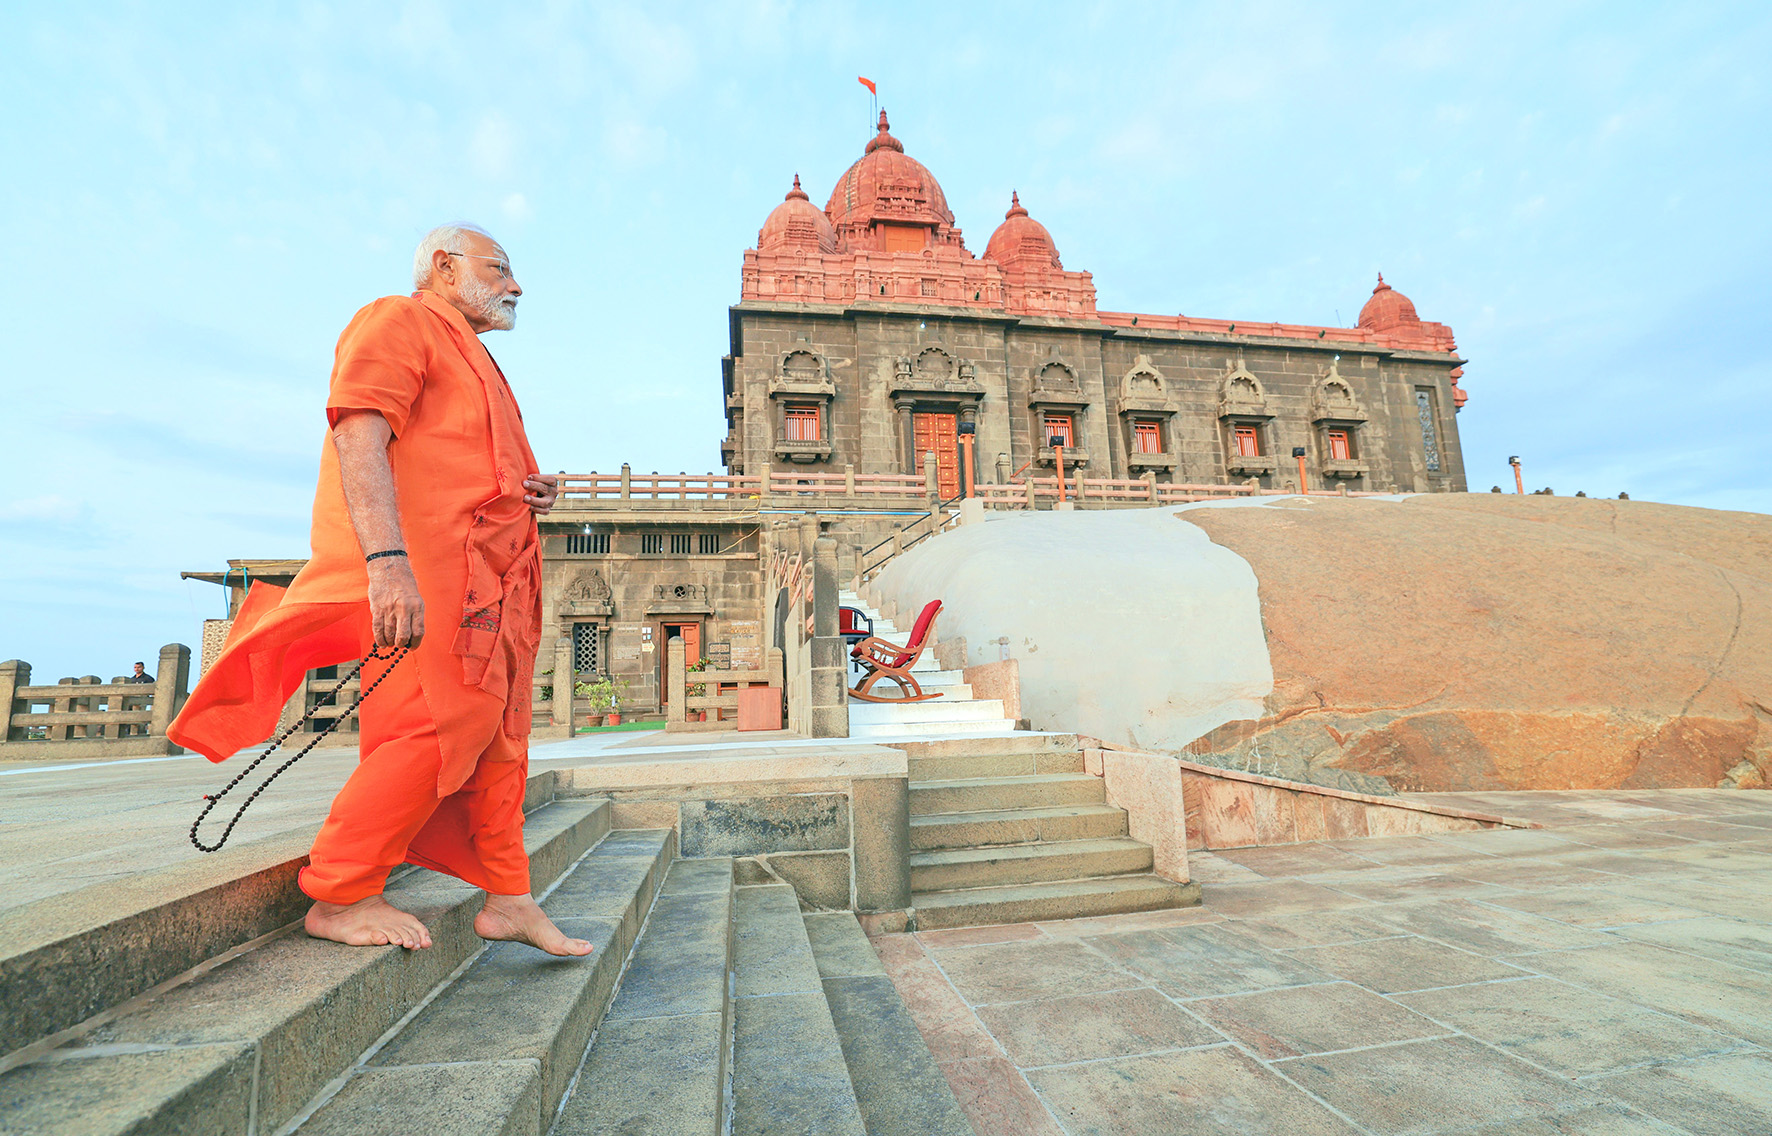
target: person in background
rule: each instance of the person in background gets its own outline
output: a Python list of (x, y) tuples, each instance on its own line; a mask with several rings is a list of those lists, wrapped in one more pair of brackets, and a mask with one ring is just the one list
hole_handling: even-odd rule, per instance
[(144, 662), (138, 661), (133, 664), (133, 673), (124, 680), (126, 683), (152, 684), (156, 681), (155, 677), (145, 672)]

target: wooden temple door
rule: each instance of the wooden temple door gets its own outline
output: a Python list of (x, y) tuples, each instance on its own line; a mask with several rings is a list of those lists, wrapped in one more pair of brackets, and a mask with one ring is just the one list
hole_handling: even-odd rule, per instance
[(700, 644), (701, 622), (685, 622), (679, 623), (667, 622), (662, 624), (662, 635), (666, 650), (662, 652), (658, 663), (659, 671), (658, 688), (660, 692), (660, 706), (668, 705), (669, 697), (668, 666), (668, 647), (671, 639), (680, 638), (683, 644), (686, 667), (692, 666), (701, 659)]
[(913, 414), (913, 431), (916, 471), (921, 473), (924, 454), (932, 451), (936, 454), (938, 487), (941, 498), (947, 500), (959, 495), (961, 491), (957, 428), (957, 416), (952, 413), (933, 413), (919, 412)]

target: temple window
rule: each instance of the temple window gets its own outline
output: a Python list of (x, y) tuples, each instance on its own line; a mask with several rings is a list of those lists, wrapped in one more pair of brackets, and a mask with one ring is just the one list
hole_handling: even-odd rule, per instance
[(1158, 420), (1146, 419), (1133, 421), (1133, 452), (1140, 454), (1159, 454), (1164, 452), (1162, 436), (1162, 423)]
[(1326, 432), (1328, 455), (1331, 460), (1352, 460), (1354, 456), (1352, 435), (1349, 430), (1342, 428), (1330, 428)]
[(1252, 425), (1237, 425), (1233, 431), (1237, 456), (1246, 457), (1262, 456), (1262, 447), (1259, 427)]
[(673, 555), (688, 555), (692, 549), (692, 534), (684, 533), (672, 533), (670, 537), (670, 550)]
[(566, 550), (568, 554), (607, 554), (610, 550), (609, 545), (610, 539), (608, 533), (588, 533), (584, 534), (566, 534)]
[(816, 442), (821, 440), (821, 417), (819, 405), (810, 403), (787, 404), (784, 410), (786, 440), (794, 442)]
[(1042, 415), (1044, 436), (1041, 440), (1042, 444), (1049, 445), (1052, 438), (1060, 438), (1065, 447), (1074, 447), (1074, 421), (1072, 415), (1063, 413), (1047, 412)]
[(572, 624), (573, 669), (576, 673), (595, 675), (600, 673), (600, 627), (598, 623), (581, 622)]
[(1415, 394), (1424, 449), (1424, 458), (1427, 471), (1437, 473), (1441, 471), (1441, 465), (1433, 391), (1428, 388), (1417, 388)]
[(663, 553), (664, 534), (641, 534), (641, 554), (646, 555), (655, 555)]

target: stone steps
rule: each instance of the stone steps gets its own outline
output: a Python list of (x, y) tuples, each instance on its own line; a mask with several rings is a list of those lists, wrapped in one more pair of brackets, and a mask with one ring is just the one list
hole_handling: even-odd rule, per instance
[(915, 851), (1021, 844), (1037, 841), (1060, 841), (1124, 836), (1129, 828), (1125, 811), (1104, 803), (912, 816), (909, 845)]
[(913, 894), (918, 930), (1089, 917), (1199, 905), (1198, 884), (1179, 884), (1155, 875), (1145, 874)]
[[(0, 1115), (32, 1132), (80, 1134), (230, 1131), (274, 1131), (301, 1113), (318, 1093), (443, 983), (482, 946), (471, 925), (483, 893), (436, 873), (415, 869), (389, 882), (388, 898), (427, 922), (434, 946), (414, 953), (395, 947), (346, 949), (307, 937), (294, 925), (192, 977), (107, 1010), (92, 1025), (41, 1058), (0, 1073)], [(550, 803), (530, 813), (525, 829), (534, 886), (544, 888), (610, 831), (610, 808), (604, 800)], [(504, 1093), (512, 1084), (496, 1069), (486, 1075)]]
[(496, 1111), (533, 1081), (535, 1131), (544, 1130), (577, 1068), (586, 1045), (609, 1003), (616, 981), (675, 851), (674, 833), (669, 830), (631, 830), (610, 834), (543, 899), (543, 908), (566, 933), (590, 940), (596, 949), (588, 959), (558, 959), (519, 944), (494, 943), (369, 1058), (356, 1067), (339, 1095), (324, 1104), (297, 1130), (307, 1136), (344, 1136), (353, 1130), (341, 1119), (358, 1111), (354, 1098), (365, 1094), (376, 1101), (379, 1115), (405, 1117), (413, 1127), (437, 1128), (426, 1121), (437, 1101), (427, 1090), (430, 1079), (417, 1074), (427, 1066), (449, 1066), (470, 1071), (486, 1083), (504, 1083), (505, 1092), (488, 1092), (461, 1133), (494, 1129), (507, 1113)]
[(909, 789), (910, 811), (913, 817), (941, 814), (1082, 804), (1100, 804), (1105, 802), (1105, 791), (1101, 780), (1087, 774), (1039, 774), (1008, 777), (972, 778), (924, 782), (911, 781)]
[(852, 913), (806, 913), (804, 921), (825, 995), (868, 1136), (970, 1136), (974, 1132), (892, 982)]
[(731, 1136), (774, 1136), (781, 1133), (827, 1133), (831, 1136), (865, 1136), (866, 1129), (794, 890), (787, 885), (773, 884), (738, 889), (733, 989), (735, 993)]
[(1150, 872), (1154, 862), (1151, 846), (1127, 837), (1097, 839), (1082, 839), (914, 852), (910, 857), (912, 891), (918, 893)]
[(999, 699), (948, 700), (944, 699), (926, 702), (896, 703), (870, 703), (852, 700), (849, 707), (850, 725), (911, 724), (925, 722), (1003, 721), (1003, 702)]
[(673, 865), (634, 951), (618, 993), (584, 1059), (576, 1084), (551, 1131), (556, 1136), (720, 1135), (724, 1127), (731, 1015), (729, 984), (732, 962), (734, 899), (731, 859), (681, 860)]
[(910, 879), (914, 925), (920, 929), (1093, 916), (1198, 904), (1200, 889), (1153, 875), (1154, 853), (1147, 843), (1129, 838), (1127, 813), (1106, 803), (1104, 782), (1086, 772), (1076, 735), (1024, 735), (1014, 738), (979, 740), (953, 739), (905, 746), (910, 770)]
[(852, 723), (849, 736), (852, 740), (861, 739), (871, 740), (963, 737), (985, 737), (1006, 736), (1015, 732), (1015, 723), (1006, 719), (980, 719), (965, 721), (931, 721), (858, 725)]

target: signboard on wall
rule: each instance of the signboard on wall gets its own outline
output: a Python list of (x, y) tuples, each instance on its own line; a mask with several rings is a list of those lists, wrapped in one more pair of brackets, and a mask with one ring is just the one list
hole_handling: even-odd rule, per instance
[(729, 633), (730, 665), (733, 670), (757, 670), (762, 668), (762, 632), (760, 620), (733, 620), (728, 623)]

